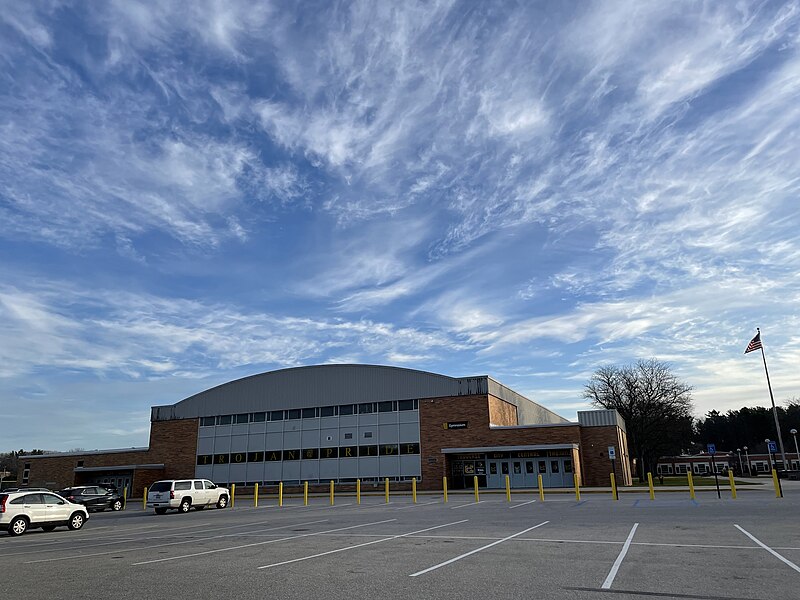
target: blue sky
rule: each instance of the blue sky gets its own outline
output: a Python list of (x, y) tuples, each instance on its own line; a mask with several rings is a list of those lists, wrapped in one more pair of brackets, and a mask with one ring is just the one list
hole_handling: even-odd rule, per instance
[(3, 427), (1, 449), (41, 447), (57, 450), (147, 445), (150, 405), (168, 404), (217, 384), (249, 374), (291, 366), (348, 362), (398, 365), (458, 376), (487, 374), (570, 418), (584, 405), (580, 391), (594, 368), (652, 357), (667, 361), (694, 389), (697, 413), (769, 403), (760, 356), (741, 353), (760, 325), (778, 402), (800, 395), (800, 145), (800, 5), (796, 2), (347, 2), (3, 2), (0, 18), (0, 395)]

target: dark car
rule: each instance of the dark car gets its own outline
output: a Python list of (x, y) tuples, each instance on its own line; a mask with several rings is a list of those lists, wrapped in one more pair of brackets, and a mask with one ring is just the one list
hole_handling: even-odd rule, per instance
[(115, 511), (121, 510), (124, 506), (124, 500), (120, 494), (98, 485), (99, 486), (78, 486), (65, 489), (58, 493), (71, 502), (84, 505), (90, 511), (100, 511), (108, 509)]

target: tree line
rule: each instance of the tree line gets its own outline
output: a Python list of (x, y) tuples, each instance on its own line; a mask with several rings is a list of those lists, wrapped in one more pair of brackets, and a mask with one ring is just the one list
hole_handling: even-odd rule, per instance
[[(705, 450), (708, 443), (715, 443), (719, 452), (730, 452), (747, 446), (750, 453), (766, 451), (765, 439), (776, 440), (776, 433), (771, 408), (759, 407), (744, 407), (738, 410), (729, 410), (724, 414), (712, 410), (699, 420), (693, 418), (692, 387), (679, 379), (668, 364), (656, 359), (641, 359), (632, 364), (620, 366), (610, 365), (601, 367), (594, 372), (584, 387), (583, 397), (599, 408), (615, 409), (625, 421), (630, 457), (635, 460), (635, 473), (642, 482), (648, 472), (655, 473), (658, 459), (662, 456), (699, 453)], [(800, 400), (793, 399), (777, 409), (786, 451), (795, 450), (790, 432), (792, 428), (800, 430)]]

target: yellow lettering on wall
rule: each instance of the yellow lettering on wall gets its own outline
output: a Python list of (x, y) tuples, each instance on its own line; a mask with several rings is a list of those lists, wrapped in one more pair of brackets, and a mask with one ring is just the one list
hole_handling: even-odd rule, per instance
[(345, 448), (345, 456), (348, 457), (352, 457), (352, 450), (350, 447), (346, 447), (348, 448)]

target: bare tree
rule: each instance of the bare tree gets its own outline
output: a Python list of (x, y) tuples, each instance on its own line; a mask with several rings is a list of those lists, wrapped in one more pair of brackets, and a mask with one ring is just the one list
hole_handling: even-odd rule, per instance
[(630, 451), (637, 460), (637, 471), (640, 481), (644, 480), (646, 471), (653, 471), (659, 457), (663, 455), (677, 453), (689, 447), (692, 439), (693, 427), (691, 387), (678, 379), (668, 364), (655, 359), (639, 359), (634, 364), (621, 366), (607, 365), (596, 370), (584, 388), (583, 396), (596, 406), (616, 410), (625, 421)]

